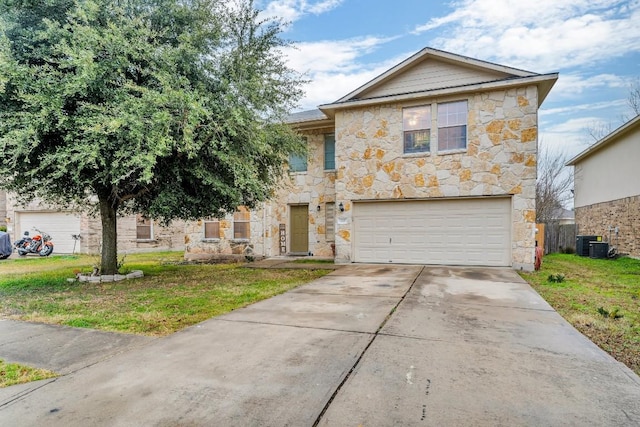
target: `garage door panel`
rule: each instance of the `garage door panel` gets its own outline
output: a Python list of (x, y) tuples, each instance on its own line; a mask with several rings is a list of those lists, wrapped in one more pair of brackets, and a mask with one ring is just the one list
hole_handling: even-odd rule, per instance
[(511, 199), (476, 199), (432, 201), (386, 202), (366, 202), (354, 204), (354, 260), (358, 262), (378, 262), (506, 266), (510, 264)]
[(75, 253), (79, 252), (81, 241), (75, 242), (71, 235), (80, 235), (80, 220), (79, 216), (64, 212), (19, 212), (19, 232), (21, 236), (24, 231), (29, 231), (30, 235), (34, 235), (33, 227), (37, 228), (45, 232), (51, 236), (54, 247), (54, 253), (72, 253), (75, 244)]

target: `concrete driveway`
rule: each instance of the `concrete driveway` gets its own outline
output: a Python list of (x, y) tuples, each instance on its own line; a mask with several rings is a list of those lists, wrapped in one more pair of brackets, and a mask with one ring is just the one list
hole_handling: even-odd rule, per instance
[[(0, 425), (24, 426), (145, 425), (288, 426), (493, 425), (640, 425), (640, 379), (572, 328), (539, 297), (514, 271), (507, 269), (348, 265), (301, 288), (196, 325), (166, 338), (126, 344), (95, 362), (74, 364), (80, 367), (57, 379), (0, 390)], [(19, 360), (18, 341), (11, 352)]]

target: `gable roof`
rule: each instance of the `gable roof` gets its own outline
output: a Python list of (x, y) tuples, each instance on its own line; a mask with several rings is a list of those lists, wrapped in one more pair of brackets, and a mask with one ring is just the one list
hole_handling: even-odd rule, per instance
[[(359, 105), (364, 105), (442, 95), (453, 93), (465, 93), (496, 88), (505, 88), (533, 84), (537, 85), (539, 90), (539, 105), (543, 102), (558, 77), (558, 73), (540, 74), (479, 60), (431, 48), (425, 48), (362, 86), (330, 104), (325, 104), (318, 108), (331, 117), (336, 109)], [(460, 71), (461, 77), (457, 79), (440, 77), (440, 81), (433, 81), (429, 84), (412, 84), (411, 79), (419, 79), (420, 67), (433, 69), (436, 64), (440, 65), (444, 72), (446, 67)], [(403, 76), (407, 83), (399, 86), (391, 87), (393, 81), (402, 80)], [(426, 81), (423, 77), (422, 83)]]
[(574, 166), (581, 161), (603, 148), (613, 143), (629, 133), (637, 129), (640, 129), (640, 114), (618, 128), (577, 155), (566, 163), (566, 166)]

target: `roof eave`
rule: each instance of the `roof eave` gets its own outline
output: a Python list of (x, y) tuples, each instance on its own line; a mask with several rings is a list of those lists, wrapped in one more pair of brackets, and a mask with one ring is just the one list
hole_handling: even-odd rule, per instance
[(288, 125), (296, 129), (301, 130), (309, 130), (325, 128), (332, 127), (336, 124), (332, 118), (327, 118), (325, 119), (320, 119), (303, 121), (291, 122), (287, 122)]
[(640, 114), (615, 130), (583, 151), (565, 163), (565, 166), (574, 166), (579, 162), (590, 156), (594, 153), (605, 147), (630, 131), (634, 129), (636, 125), (640, 125)]
[(329, 117), (334, 117), (335, 111), (340, 109), (411, 100), (425, 98), (429, 98), (457, 94), (462, 94), (499, 89), (506, 89), (526, 85), (534, 84), (538, 86), (538, 107), (540, 106), (548, 94), (558, 78), (558, 73), (551, 73), (547, 74), (540, 74), (524, 77), (519, 77), (502, 80), (474, 84), (463, 86), (459, 86), (402, 94), (357, 100), (348, 100), (319, 106), (320, 110)]

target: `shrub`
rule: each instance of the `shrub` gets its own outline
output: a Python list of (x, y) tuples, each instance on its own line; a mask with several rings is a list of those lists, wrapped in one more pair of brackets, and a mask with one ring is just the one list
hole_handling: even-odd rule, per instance
[(551, 274), (550, 276), (549, 274), (547, 281), (551, 283), (560, 283), (564, 282), (565, 278), (566, 277), (562, 274)]

